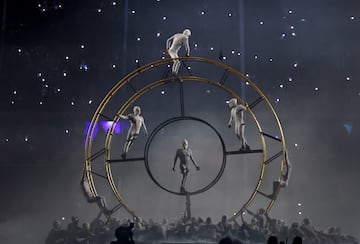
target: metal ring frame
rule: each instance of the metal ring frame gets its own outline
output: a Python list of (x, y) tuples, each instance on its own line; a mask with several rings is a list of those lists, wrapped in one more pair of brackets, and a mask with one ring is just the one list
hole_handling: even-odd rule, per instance
[[(172, 59), (165, 59), (152, 62), (140, 67), (131, 72), (113, 86), (103, 99), (93, 116), (86, 136), (85, 147), (85, 175), (89, 183), (91, 192), (94, 197), (98, 196), (93, 178), (91, 165), (92, 157), (92, 140), (96, 125), (102, 113), (107, 105), (111, 100), (124, 85), (129, 82), (141, 73), (159, 66), (172, 64)], [(131, 215), (135, 217), (135, 213), (127, 204), (119, 192), (114, 182), (109, 161), (110, 159), (110, 151), (112, 138), (116, 124), (120, 121), (119, 115), (123, 114), (136, 100), (146, 93), (157, 87), (173, 82), (179, 82), (172, 77), (168, 77), (149, 84), (139, 90), (133, 95), (123, 104), (114, 117), (113, 123), (106, 136), (105, 145), (105, 156), (104, 161), (105, 163), (106, 177), (112, 190), (120, 205)], [(206, 63), (224, 69), (246, 81), (251, 88), (255, 90), (258, 95), (263, 99), (270, 110), (276, 123), (278, 131), (280, 136), (279, 140), (281, 143), (281, 159), (280, 174), (278, 180), (280, 181), (281, 173), (285, 171), (286, 153), (286, 145), (282, 127), (279, 119), (271, 103), (253, 81), (235, 69), (227, 65), (210, 59), (198, 57), (180, 57), (179, 61)], [(261, 171), (255, 188), (249, 199), (245, 203), (230, 219), (233, 220), (240, 216), (251, 203), (257, 195), (263, 180), (267, 157), (266, 145), (263, 131), (258, 120), (252, 110), (247, 109), (252, 118), (258, 130), (263, 150)], [(209, 84), (224, 90), (232, 96), (236, 98), (244, 105), (242, 98), (229, 88), (218, 82), (206, 78), (193, 76), (182, 76), (178, 78), (183, 82), (197, 82)], [(266, 211), (270, 211), (280, 190), (280, 186), (278, 186), (274, 193), (273, 197), (266, 208)]]
[[(165, 121), (155, 128), (153, 132), (150, 135), (146, 143), (145, 148), (144, 157), (145, 161), (145, 165), (147, 172), (154, 183), (162, 189), (170, 193), (178, 195), (194, 195), (202, 193), (208, 190), (216, 184), (221, 177), (225, 169), (226, 163), (226, 151), (225, 144), (219, 132), (210, 124), (204, 120), (194, 117), (182, 116), (180, 117), (176, 117)], [(155, 178), (151, 172), (149, 165), (148, 158), (149, 149), (152, 142), (157, 133), (163, 128), (170, 124), (182, 120), (190, 120), (197, 121), (206, 125), (212, 129), (217, 135), (221, 143), (223, 156), (222, 159), (221, 167), (215, 178), (207, 185), (201, 189), (191, 192), (187, 191), (183, 193), (184, 192), (177, 192), (170, 190), (159, 183)]]

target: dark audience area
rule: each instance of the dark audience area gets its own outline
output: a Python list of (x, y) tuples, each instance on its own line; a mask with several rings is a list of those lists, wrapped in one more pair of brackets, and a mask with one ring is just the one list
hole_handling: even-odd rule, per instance
[(55, 220), (45, 242), (47, 244), (95, 244), (146, 243), (216, 243), (226, 244), (231, 243), (237, 244), (242, 243), (305, 243), (318, 244), (322, 243), (327, 244), (355, 244), (359, 241), (354, 237), (349, 235), (343, 234), (339, 227), (331, 227), (326, 230), (318, 230), (312, 224), (309, 218), (306, 218), (300, 223), (295, 222), (289, 225), (282, 220), (278, 220), (270, 217), (263, 209), (259, 209), (256, 213), (249, 211), (245, 212), (251, 216), (251, 220), (248, 224), (242, 216), (235, 221), (230, 221), (224, 215), (218, 223), (214, 222), (211, 218), (193, 217), (187, 219), (183, 218), (169, 222), (166, 218), (160, 224), (151, 219), (147, 220), (139, 218), (118, 220), (118, 219), (111, 217), (104, 219), (96, 218), (90, 223), (84, 222), (82, 224), (78, 217), (72, 217), (70, 223), (61, 222), (60, 220)]

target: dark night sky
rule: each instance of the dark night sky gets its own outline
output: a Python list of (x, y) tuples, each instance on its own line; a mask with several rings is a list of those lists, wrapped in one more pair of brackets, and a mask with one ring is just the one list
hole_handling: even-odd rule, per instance
[[(190, 39), (191, 55), (218, 60), (220, 53), (227, 58), (221, 61), (241, 71), (256, 83), (272, 103), (281, 120), (293, 169), (289, 186), (281, 191), (271, 213), (273, 217), (285, 220), (289, 224), (309, 216), (316, 228), (323, 230), (331, 226), (340, 226), (344, 232), (359, 237), (360, 201), (358, 186), (360, 170), (357, 153), (360, 135), (360, 118), (358, 110), (360, 103), (360, 72), (358, 68), (360, 35), (360, 2), (355, 0), (336, 1), (332, 0), (306, 1), (295, 0), (215, 1), (208, 0), (190, 1), (156, 0), (110, 1), (106, 0), (74, 1), (65, 0), (1, 1), (0, 77), (2, 88), (0, 92), (0, 154), (0, 186), (1, 192), (0, 243), (38, 243), (44, 240), (53, 220), (65, 216), (65, 224), (72, 215), (79, 215), (82, 221), (90, 221), (97, 213), (95, 206), (87, 204), (81, 194), (79, 184), (83, 168), (85, 123), (89, 121), (107, 91), (126, 74), (139, 66), (162, 58), (166, 40), (170, 36), (188, 27), (193, 31)], [(140, 212), (143, 207), (136, 197), (143, 196), (141, 178), (147, 176), (141, 167), (124, 166), (121, 182), (123, 189)], [(167, 111), (161, 110), (171, 93), (156, 94), (144, 105), (143, 116), (148, 115), (149, 129), (153, 129)], [(209, 210), (215, 219), (232, 207), (231, 187), (225, 181), (208, 196), (222, 196), (225, 202), (209, 204), (216, 210)], [(222, 106), (214, 106), (207, 115), (215, 121), (223, 121), (225, 130), (229, 112), (226, 103)], [(156, 193), (156, 199), (149, 199), (148, 205), (179, 200)], [(188, 91), (200, 113), (205, 103), (195, 91)], [(150, 207), (155, 216), (144, 216), (161, 218), (161, 207)], [(211, 102), (221, 96), (213, 90), (209, 95)], [(203, 204), (201, 196), (194, 198), (194, 207)], [(245, 168), (244, 174), (251, 181), (251, 168)], [(20, 229), (26, 230), (22, 236), (16, 235)], [(184, 206), (177, 204), (176, 215)], [(125, 216), (125, 212), (119, 212), (119, 219)], [(232, 178), (231, 172), (225, 176)]]

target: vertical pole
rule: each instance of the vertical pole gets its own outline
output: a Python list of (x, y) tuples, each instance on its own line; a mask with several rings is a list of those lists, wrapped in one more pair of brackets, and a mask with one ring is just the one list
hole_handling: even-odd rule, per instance
[(191, 207), (190, 196), (187, 192), (185, 196), (186, 198), (186, 207), (184, 215), (184, 219), (187, 221), (191, 219)]

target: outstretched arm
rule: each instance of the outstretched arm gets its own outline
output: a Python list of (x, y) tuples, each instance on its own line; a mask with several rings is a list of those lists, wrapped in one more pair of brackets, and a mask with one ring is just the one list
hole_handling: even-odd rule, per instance
[(198, 171), (200, 169), (199, 165), (198, 165), (193, 157), (191, 150), (190, 153), (190, 158)]
[(232, 114), (232, 109), (230, 113), (230, 118), (228, 124), (229, 129), (230, 128), (232, 124), (233, 115)]
[(118, 116), (122, 119), (128, 120), (129, 118), (129, 116), (121, 115)]
[(188, 38), (186, 38), (186, 40), (184, 44), (186, 52), (186, 56), (189, 57), (190, 55), (190, 48)]
[(246, 102), (245, 105), (239, 104), (238, 104), (236, 108), (236, 112), (240, 111), (241, 110), (247, 111), (248, 107), (248, 105)]
[(177, 160), (179, 156), (178, 152), (177, 150), (174, 160), (172, 170), (175, 171), (175, 167), (177, 162)]
[(147, 128), (145, 124), (144, 120), (142, 122), (142, 126), (145, 134), (147, 137), (148, 133)]
[(169, 50), (170, 46), (171, 43), (174, 38), (174, 34), (173, 36), (167, 39), (166, 46), (166, 50)]

